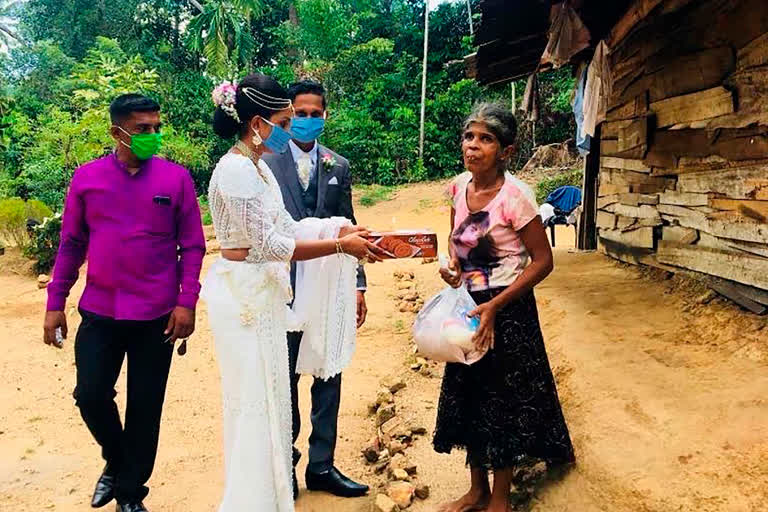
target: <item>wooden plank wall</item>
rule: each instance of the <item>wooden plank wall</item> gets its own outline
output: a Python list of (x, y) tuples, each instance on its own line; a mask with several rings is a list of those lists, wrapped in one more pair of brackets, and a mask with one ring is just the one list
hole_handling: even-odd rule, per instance
[(601, 246), (606, 253), (624, 261), (693, 271), (745, 285), (754, 290), (768, 290), (768, 0), (638, 0), (637, 4), (648, 4), (649, 13), (642, 21), (624, 20), (624, 25), (635, 24), (612, 49), (610, 57), (614, 82), (607, 119), (602, 126), (597, 225)]

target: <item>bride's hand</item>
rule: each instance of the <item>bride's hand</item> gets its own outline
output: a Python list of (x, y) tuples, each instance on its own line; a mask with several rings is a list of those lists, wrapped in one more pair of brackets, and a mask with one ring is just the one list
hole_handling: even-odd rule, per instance
[(359, 260), (367, 259), (368, 262), (372, 263), (377, 262), (382, 260), (383, 251), (379, 247), (368, 241), (365, 237), (368, 233), (367, 231), (358, 231), (345, 236), (339, 240), (344, 253), (354, 256)]
[(368, 232), (367, 228), (361, 226), (351, 225), (349, 226), (345, 226), (340, 229), (339, 234), (339, 238), (343, 238), (350, 234), (364, 232)]

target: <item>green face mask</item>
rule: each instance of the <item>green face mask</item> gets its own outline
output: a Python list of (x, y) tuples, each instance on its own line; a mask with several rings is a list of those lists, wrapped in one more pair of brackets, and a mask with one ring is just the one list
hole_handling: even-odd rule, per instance
[(130, 134), (122, 128), (118, 126), (118, 128), (126, 134), (130, 136), (131, 142), (130, 146), (121, 140), (120, 142), (130, 149), (139, 160), (147, 160), (159, 152), (159, 151), (162, 146), (162, 133), (140, 134)]

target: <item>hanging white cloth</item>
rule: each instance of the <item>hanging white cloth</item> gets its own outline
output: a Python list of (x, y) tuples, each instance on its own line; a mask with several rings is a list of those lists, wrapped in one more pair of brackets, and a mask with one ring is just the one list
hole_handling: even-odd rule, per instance
[[(295, 323), (289, 329), (303, 332), (297, 363), (297, 373), (309, 374), (322, 379), (328, 379), (340, 373), (350, 362), (356, 346), (356, 282), (357, 260), (349, 255), (333, 255), (326, 257), (297, 263), (293, 310)], [(342, 227), (352, 225), (348, 219), (340, 217), (329, 219), (307, 218), (298, 223), (295, 232), (297, 240), (326, 239), (335, 238)]]

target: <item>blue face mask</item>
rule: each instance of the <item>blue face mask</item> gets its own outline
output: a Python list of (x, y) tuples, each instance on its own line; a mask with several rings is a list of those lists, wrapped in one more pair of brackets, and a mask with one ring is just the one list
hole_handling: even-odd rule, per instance
[(288, 149), (288, 144), (292, 137), (290, 132), (285, 130), (280, 126), (272, 123), (266, 120), (263, 120), (273, 128), (269, 136), (265, 139), (263, 143), (272, 153), (279, 154), (285, 153)]
[(291, 133), (294, 139), (300, 142), (308, 143), (316, 140), (323, 133), (326, 119), (318, 117), (294, 117), (292, 121)]

